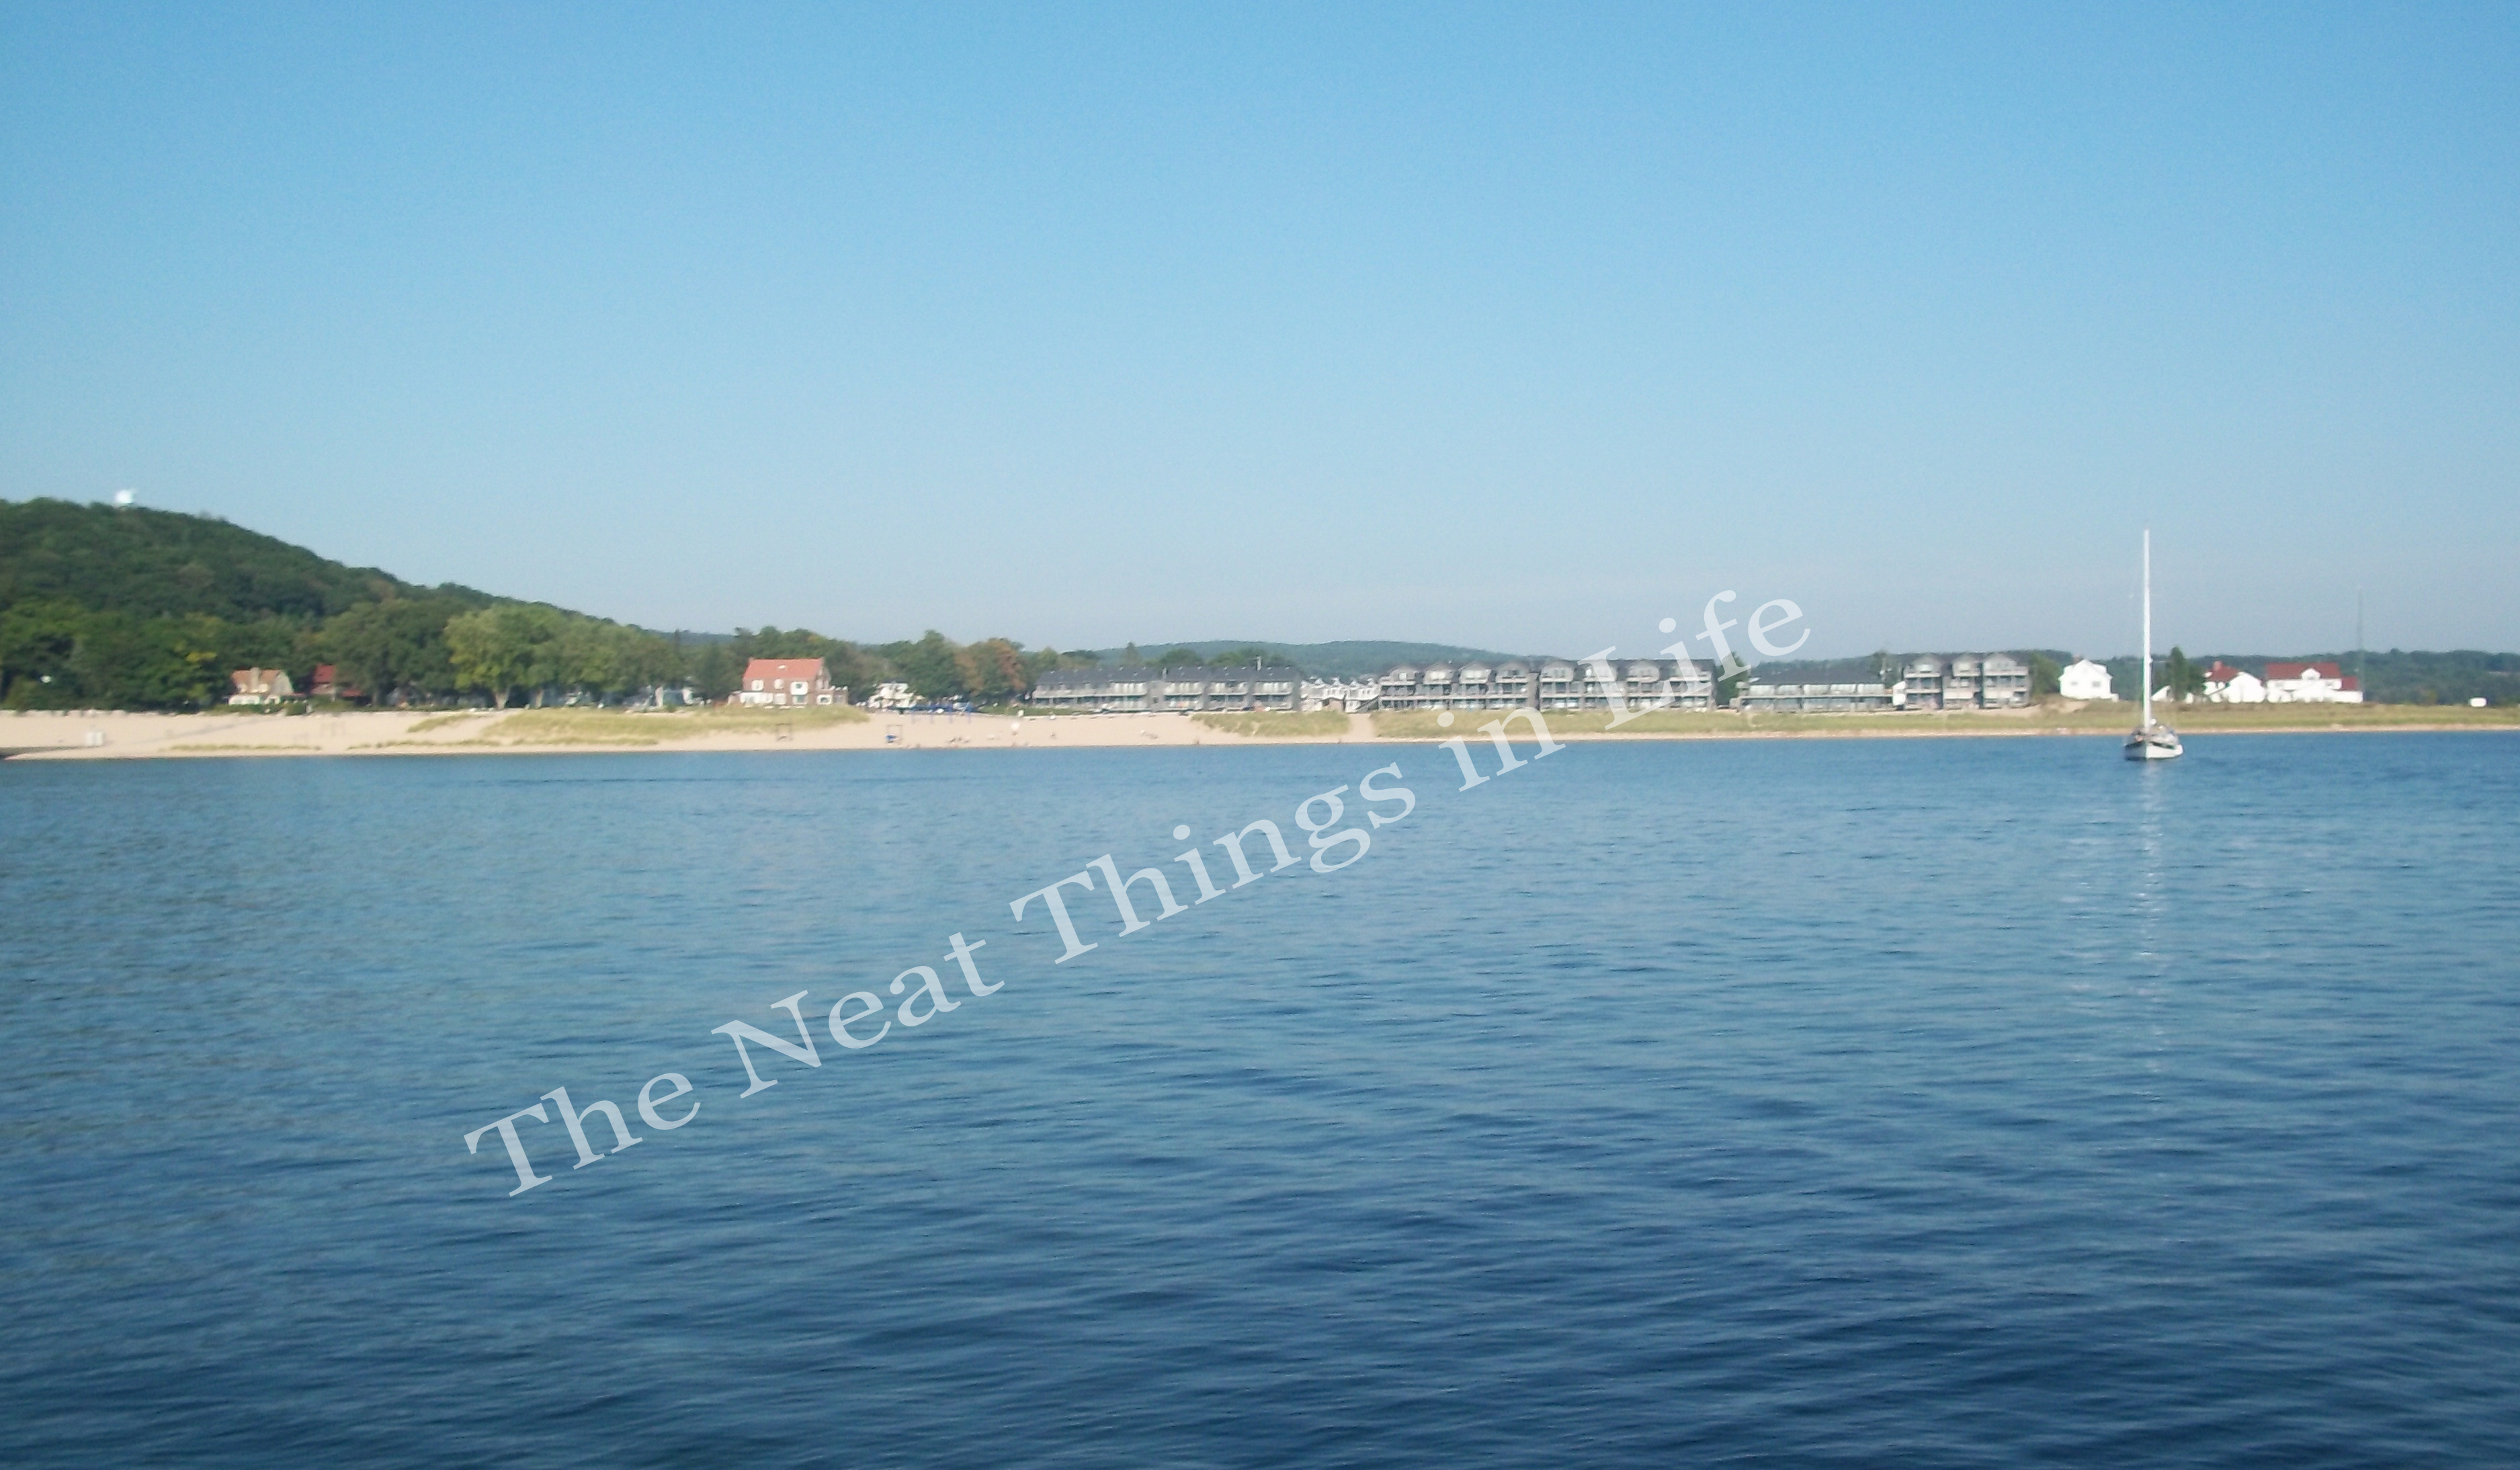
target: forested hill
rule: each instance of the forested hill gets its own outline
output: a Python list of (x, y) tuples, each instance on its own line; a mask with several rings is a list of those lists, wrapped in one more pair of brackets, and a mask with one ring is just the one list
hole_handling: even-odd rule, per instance
[[(467, 617), (486, 620), (514, 605), (461, 585), (422, 588), (375, 569), (351, 568), (295, 545), (208, 517), (39, 499), (0, 503), (0, 704), (17, 709), (93, 707), (182, 710), (226, 699), (233, 668), (284, 668), (302, 688), (318, 663), (338, 663), (373, 689), (450, 694), (462, 686), (462, 670), (449, 651), (448, 629)], [(556, 609), (534, 609), (531, 616), (557, 629), (573, 618)]]
[(436, 596), (481, 607), (492, 598), (452, 584), (433, 589), (419, 588), (379, 570), (346, 567), (301, 547), (209, 517), (38, 498), (22, 503), (0, 502), (0, 609), (35, 602), (68, 603), (86, 611), (119, 613), (144, 618), (202, 616), (237, 622), (265, 618), (321, 619), (387, 598)]
[(0, 704), (13, 709), (189, 709), (223, 703), (237, 668), (281, 668), (302, 694), (319, 665), (334, 666), (341, 698), (378, 705), (581, 697), (624, 698), (672, 686), (718, 699), (734, 691), (747, 657), (826, 658), (834, 679), (862, 696), (880, 680), (901, 679), (928, 698), (1002, 701), (1021, 696), (1041, 670), (1068, 661), (1054, 650), (1027, 651), (1007, 638), (961, 645), (939, 634), (869, 648), (802, 629), (739, 629), (734, 637), (685, 641), (561, 609), (502, 598), (454, 584), (423, 588), (376, 569), (353, 568), (212, 517), (40, 499), (0, 505)]

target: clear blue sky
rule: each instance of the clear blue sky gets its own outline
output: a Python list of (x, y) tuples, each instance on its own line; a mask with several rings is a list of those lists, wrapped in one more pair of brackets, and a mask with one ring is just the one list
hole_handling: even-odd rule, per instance
[(209, 510), (335, 556), (667, 627), (779, 623), (878, 640), (924, 628), (1078, 647), (1148, 639), (1397, 637), (1567, 652), (1649, 647), (1717, 589), (1800, 602), (1820, 653), (1994, 645), (2129, 651), (2138, 529), (2156, 528), (2162, 642), (2279, 653), (2350, 645), (2360, 586), (2374, 647), (2520, 646), (2520, 7), (1405, 8), (268, 6), (0, 10), (0, 491)]

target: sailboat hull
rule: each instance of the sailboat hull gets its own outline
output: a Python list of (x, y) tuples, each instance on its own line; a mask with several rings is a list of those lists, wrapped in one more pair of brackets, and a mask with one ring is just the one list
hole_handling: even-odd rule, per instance
[(2129, 760), (2165, 760), (2179, 758), (2184, 752), (2176, 733), (2165, 728), (2133, 731), (2125, 740), (2124, 757)]

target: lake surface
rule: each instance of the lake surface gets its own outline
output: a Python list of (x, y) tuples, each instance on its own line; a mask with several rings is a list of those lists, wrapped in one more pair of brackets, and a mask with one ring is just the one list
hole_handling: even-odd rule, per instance
[[(1417, 747), (35, 763), (0, 766), (1, 1458), (15, 1464), (366, 1465), (2512, 1465), (2520, 1452), (2520, 737), (2362, 734), (2198, 738), (2182, 762), (2131, 768), (2111, 738), (1577, 745), (1464, 792), (1447, 752)], [(1307, 855), (1295, 804), (1366, 773), (1396, 760), (1418, 804), (1338, 872), (1291, 866), (1122, 938), (1105, 893), (1065, 891), (1091, 951), (1067, 963), (1037, 899), (1017, 924), (1008, 903), (1108, 853), (1196, 891), (1172, 854), (1266, 815)], [(557, 1087), (620, 1104), (641, 1143), (582, 1169), (559, 1123), (518, 1125), (543, 1183), (521, 1194), (491, 1123)], [(849, 1052), (825, 1028), (833, 1001), (932, 965), (960, 1008)], [(821, 1066), (749, 1046), (767, 1088), (749, 1096), (725, 1022), (797, 1036), (776, 1001), (801, 988)], [(701, 1110), (673, 1131), (638, 1118), (641, 1086), (682, 1073)], [(982, 1000), (943, 957), (952, 932), (981, 942)]]

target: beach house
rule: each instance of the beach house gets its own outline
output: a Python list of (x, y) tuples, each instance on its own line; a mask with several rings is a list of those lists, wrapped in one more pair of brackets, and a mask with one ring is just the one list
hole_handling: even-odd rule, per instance
[(1352, 713), (1371, 710), (1378, 700), (1380, 692), (1379, 684), (1372, 678), (1359, 678), (1352, 681), (1335, 678), (1301, 680), (1299, 686), (1300, 708), (1307, 712), (1329, 710)]
[(819, 659), (755, 659), (748, 661), (735, 702), (744, 706), (788, 707), (846, 705), (847, 690), (832, 685), (826, 661)]
[(2203, 693), (2205, 700), (2216, 703), (2265, 703), (2269, 700), (2268, 685), (2260, 677), (2217, 660), (2210, 666), (2205, 674)]
[(295, 692), (289, 675), (282, 669), (253, 667), (232, 671), (232, 693), (227, 702), (231, 706), (252, 707), (279, 704), (294, 696)]
[(2362, 693), (2358, 678), (2343, 674), (2338, 664), (2331, 662), (2289, 663), (2272, 662), (2267, 666), (2265, 683), (2267, 703), (2362, 703)]
[(2111, 676), (2102, 665), (2088, 659), (2079, 659), (2062, 669), (2059, 674), (2059, 695), (2071, 700), (2114, 700)]

